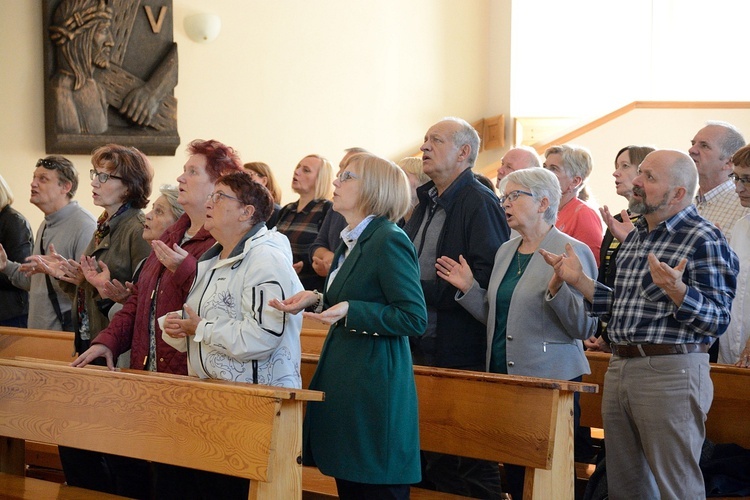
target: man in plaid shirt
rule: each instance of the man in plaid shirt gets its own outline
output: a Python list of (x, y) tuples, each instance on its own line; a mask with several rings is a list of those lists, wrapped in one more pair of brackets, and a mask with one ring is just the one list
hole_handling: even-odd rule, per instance
[(614, 290), (585, 276), (572, 248), (562, 256), (541, 251), (557, 272), (548, 286), (553, 295), (564, 281), (582, 292), (593, 313), (607, 320), (613, 355), (604, 382), (602, 412), (607, 444), (607, 477), (610, 498), (667, 498), (672, 499), (705, 498), (705, 489), (698, 461), (705, 436), (705, 419), (713, 397), (707, 350), (712, 339), (721, 335), (728, 326), (739, 263), (721, 231), (698, 214), (693, 202), (698, 178), (696, 167), (690, 157), (678, 151), (662, 150), (650, 153), (644, 160), (635, 179), (630, 209), (643, 215), (623, 243), (617, 258), (617, 271)]

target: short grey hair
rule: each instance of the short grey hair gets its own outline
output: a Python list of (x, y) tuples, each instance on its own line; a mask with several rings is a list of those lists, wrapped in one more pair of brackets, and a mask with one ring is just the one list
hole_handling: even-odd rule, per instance
[(159, 190), (161, 194), (165, 197), (170, 206), (171, 211), (175, 219), (176, 220), (180, 218), (185, 212), (183, 207), (177, 200), (179, 193), (177, 186), (165, 184), (165, 185), (160, 186)]
[(722, 159), (729, 159), (741, 148), (746, 145), (745, 139), (739, 130), (733, 125), (727, 122), (721, 121), (708, 121), (705, 126), (713, 126), (722, 128), (724, 131), (724, 136), (721, 142), (721, 151)]
[(560, 154), (562, 158), (563, 167), (571, 178), (578, 176), (582, 179), (579, 190), (583, 188), (585, 182), (591, 173), (593, 168), (592, 160), (589, 151), (585, 148), (579, 146), (567, 145), (552, 146), (544, 152), (545, 158), (552, 154)]
[(530, 168), (512, 172), (502, 179), (499, 188), (500, 192), (504, 194), (507, 183), (512, 182), (521, 186), (533, 194), (534, 199), (540, 201), (544, 198), (548, 199), (549, 205), (543, 214), (543, 220), (547, 223), (553, 225), (555, 224), (561, 196), (561, 187), (558, 179), (551, 171), (540, 168)]
[(445, 117), (440, 121), (450, 121), (455, 123), (460, 126), (453, 134), (452, 139), (455, 145), (459, 148), (464, 145), (469, 145), (471, 149), (471, 152), (467, 160), (469, 168), (473, 168), (478, 155), (480, 144), (480, 138), (478, 133), (475, 128), (464, 119), (456, 117)]

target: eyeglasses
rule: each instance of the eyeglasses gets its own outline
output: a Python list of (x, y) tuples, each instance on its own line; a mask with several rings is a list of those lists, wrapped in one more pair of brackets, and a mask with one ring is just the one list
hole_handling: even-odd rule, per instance
[(746, 177), (741, 177), (735, 173), (733, 172), (728, 175), (729, 180), (730, 178), (736, 185), (739, 181), (740, 182), (742, 183), (744, 187), (750, 188), (750, 178)]
[(533, 194), (530, 192), (520, 190), (516, 190), (511, 192), (506, 195), (501, 196), (499, 201), (501, 205), (504, 205), (506, 201), (514, 202), (518, 199), (521, 194), (533, 197)]
[(56, 162), (52, 160), (46, 159), (43, 158), (38, 160), (35, 166), (35, 168), (40, 166), (46, 168), (44, 169), (53, 170), (60, 169), (60, 165)]
[(237, 201), (242, 204), (243, 203), (240, 199), (230, 195), (228, 195), (220, 191), (219, 191), (209, 195), (207, 198), (207, 202), (209, 200), (214, 204), (218, 203), (221, 199), (222, 197), (230, 199)]
[(110, 178), (115, 179), (122, 180), (122, 177), (111, 174), (104, 172), (98, 172), (92, 168), (90, 171), (90, 178), (92, 181), (96, 178), (100, 184), (106, 183)]
[(340, 183), (343, 183), (351, 179), (359, 179), (359, 176), (350, 171), (346, 170), (342, 172), (337, 176), (337, 177)]

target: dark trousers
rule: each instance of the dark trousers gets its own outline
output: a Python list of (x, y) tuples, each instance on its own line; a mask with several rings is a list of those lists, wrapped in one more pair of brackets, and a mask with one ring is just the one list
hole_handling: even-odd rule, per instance
[(0, 326), (16, 327), (21, 328), (27, 328), (27, 319), (28, 319), (27, 315), (18, 316), (0, 321)]
[(147, 500), (151, 498), (151, 472), (149, 462), (130, 458), (60, 446), (59, 453), (66, 479), (68, 485), (139, 499)]
[(426, 489), (463, 496), (493, 500), (498, 500), (502, 498), (502, 490), (501, 477), (498, 463), (484, 460), (444, 454), (421, 451), (422, 479), (418, 486)]
[(359, 483), (336, 478), (336, 482), (339, 498), (342, 500), (408, 500), (410, 497), (410, 485), (387, 485)]
[(246, 479), (193, 469), (162, 464), (154, 464), (155, 474), (154, 498), (161, 500), (212, 500), (216, 499), (229, 500), (247, 500), (249, 493), (250, 480)]

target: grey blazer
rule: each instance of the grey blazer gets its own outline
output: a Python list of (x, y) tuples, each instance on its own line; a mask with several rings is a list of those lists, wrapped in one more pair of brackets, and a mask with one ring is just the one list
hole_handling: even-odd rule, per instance
[[(565, 283), (553, 298), (547, 297), (547, 286), (553, 274), (553, 268), (547, 264), (539, 253), (535, 252), (514, 291), (509, 310), (506, 336), (507, 368), (508, 374), (568, 380), (590, 373), (589, 365), (584, 353), (581, 339), (585, 339), (594, 334), (597, 320), (587, 313), (582, 294)], [(495, 326), (496, 295), (499, 285), (507, 270), (514, 271), (514, 255), (521, 243), (521, 237), (516, 237), (503, 244), (497, 251), (487, 291), (481, 289), (476, 280), (466, 294), (457, 293), (456, 300), (477, 319), (487, 325), (487, 353), (486, 364), (488, 371)], [(557, 254), (565, 252), (566, 242), (571, 244), (581, 262), (586, 275), (596, 280), (597, 268), (594, 257), (588, 246), (552, 227), (539, 247)]]

